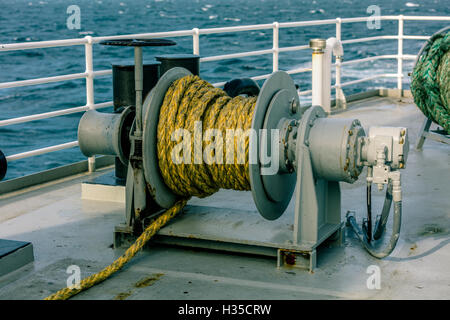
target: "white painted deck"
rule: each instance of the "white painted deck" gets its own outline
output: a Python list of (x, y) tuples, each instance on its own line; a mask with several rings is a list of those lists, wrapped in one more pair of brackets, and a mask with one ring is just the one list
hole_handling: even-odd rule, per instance
[[(272, 258), (172, 247), (157, 245), (139, 254), (121, 271), (104, 282), (74, 297), (73, 299), (333, 299), (337, 298), (364, 299), (450, 299), (450, 195), (448, 187), (450, 179), (450, 146), (427, 140), (421, 153), (415, 150), (414, 146), (423, 116), (409, 98), (398, 99), (375, 97), (350, 104), (348, 110), (332, 117), (351, 117), (360, 119), (365, 128), (371, 125), (408, 126), (411, 146), (406, 169), (402, 171), (403, 201), (403, 220), (400, 240), (394, 253), (384, 260), (376, 260), (367, 254), (352, 233), (348, 229), (344, 246), (340, 248), (321, 248), (318, 252), (318, 266), (313, 274), (294, 268), (276, 268), (276, 260)], [(41, 299), (66, 285), (66, 268), (73, 264), (80, 266), (83, 277), (98, 271), (110, 263), (124, 251), (112, 249), (114, 226), (124, 220), (124, 203), (81, 199), (81, 182), (91, 177), (87, 173), (0, 196), (0, 238), (33, 242), (36, 262), (0, 279), (0, 299)], [(206, 199), (192, 199), (190, 204), (256, 211), (251, 195), (247, 192), (222, 191)], [(342, 218), (347, 210), (356, 210), (359, 217), (365, 216), (365, 184), (363, 174), (354, 185), (342, 184)], [(381, 269), (381, 290), (369, 290), (366, 285), (368, 265), (378, 265)], [(378, 214), (384, 194), (374, 192), (374, 215)], [(293, 201), (282, 219), (288, 219), (293, 210)], [(109, 172), (109, 168), (96, 172), (94, 177)]]

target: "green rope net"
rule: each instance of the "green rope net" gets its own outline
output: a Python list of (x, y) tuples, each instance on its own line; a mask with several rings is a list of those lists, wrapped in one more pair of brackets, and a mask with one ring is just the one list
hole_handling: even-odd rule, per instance
[(420, 51), (413, 71), (411, 85), (411, 90), (416, 104), (426, 117), (442, 127), (446, 132), (450, 134), (450, 27), (447, 27), (432, 36)]

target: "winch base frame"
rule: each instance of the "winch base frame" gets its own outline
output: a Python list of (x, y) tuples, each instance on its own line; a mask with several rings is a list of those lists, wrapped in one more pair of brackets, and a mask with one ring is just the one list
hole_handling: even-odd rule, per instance
[[(319, 246), (324, 243), (328, 246), (341, 246), (344, 238), (344, 222), (334, 225), (328, 224), (319, 229), (318, 241), (314, 243), (305, 241), (300, 243), (294, 243), (294, 212), (290, 212), (288, 217), (273, 221), (263, 220), (257, 210), (248, 210), (188, 205), (183, 210), (173, 221), (159, 231), (157, 235), (152, 239), (151, 243), (192, 248), (198, 248), (243, 254), (264, 256), (276, 258), (276, 264), (278, 268), (294, 268), (305, 269), (311, 272), (317, 267), (317, 256), (320, 251)], [(138, 235), (134, 234), (132, 229), (123, 224), (115, 227), (114, 234), (114, 248), (128, 248), (137, 239)]]

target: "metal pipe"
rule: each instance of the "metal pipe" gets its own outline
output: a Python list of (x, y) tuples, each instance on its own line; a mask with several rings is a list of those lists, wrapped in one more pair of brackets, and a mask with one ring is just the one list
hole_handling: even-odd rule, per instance
[(341, 83), (341, 87), (347, 86), (359, 83), (365, 82), (379, 78), (386, 77), (395, 78), (399, 75), (395, 74), (377, 74), (379, 75), (372, 76), (365, 78)]
[(402, 60), (403, 54), (403, 30), (404, 24), (403, 15), (400, 15), (398, 21), (398, 60), (397, 58), (398, 64), (398, 68), (397, 72), (398, 76), (397, 81), (397, 89), (400, 90), (400, 95), (402, 95), (401, 90), (402, 90), (403, 72), (403, 58)]
[[(86, 105), (89, 109), (93, 109), (94, 103), (95, 105), (94, 98), (94, 88), (93, 65), (93, 52), (92, 48), (93, 40), (91, 36), (86, 36), (85, 50), (86, 78)], [(88, 172), (95, 172), (95, 156), (93, 156), (88, 158)]]
[(193, 31), (193, 54), (198, 55), (200, 55), (199, 42), (199, 29), (197, 28), (195, 28), (191, 31)]
[(17, 124), (21, 123), (25, 123), (37, 120), (46, 119), (54, 117), (72, 114), (86, 111), (90, 109), (96, 109), (104, 108), (109, 107), (113, 105), (112, 101), (108, 102), (100, 103), (94, 105), (93, 108), (89, 108), (87, 105), (83, 106), (65, 109), (54, 111), (26, 116), (9, 119), (4, 120), (0, 120), (0, 127), (4, 126)]
[[(339, 108), (346, 108), (345, 96), (342, 89), (341, 84), (342, 65), (343, 55), (341, 56), (336, 56), (335, 61), (336, 59), (335, 80), (335, 92), (336, 106)], [(342, 24), (342, 20), (340, 17), (336, 19), (336, 40), (341, 44), (342, 50), (343, 52), (342, 41), (342, 34), (341, 30)]]
[[(340, 63), (341, 66), (347, 65), (360, 63), (365, 62), (373, 61), (383, 59), (397, 59), (397, 55), (382, 55), (378, 56), (374, 56), (360, 59), (356, 59), (343, 62)], [(337, 62), (336, 64), (335, 63), (337, 69)]]
[(279, 55), (279, 24), (278, 22), (274, 22), (273, 25), (273, 72), (274, 72), (278, 71)]
[(6, 82), (0, 83), (0, 89), (12, 88), (19, 87), (35, 85), (50, 83), (70, 80), (81, 79), (82, 79), (86, 78), (87, 74), (88, 73), (73, 73), (75, 74), (71, 74), (56, 76), (39, 78), (35, 79), (22, 80), (18, 81)]
[(143, 80), (143, 64), (142, 47), (136, 46), (134, 49), (135, 71), (135, 80), (136, 102), (136, 135), (141, 136), (142, 132), (142, 102)]
[(341, 42), (344, 44), (351, 44), (355, 43), (372, 41), (383, 40), (394, 40), (398, 39), (398, 36), (396, 35), (385, 35), (383, 36), (377, 36), (361, 38), (352, 39), (344, 40)]
[(305, 50), (310, 48), (309, 45), (300, 45), (298, 46), (293, 46), (278, 48), (278, 52), (285, 52), (296, 51)]
[(292, 74), (297, 74), (301, 73), (310, 72), (312, 71), (312, 68), (300, 68), (296, 69), (292, 69), (285, 72), (291, 75)]
[[(19, 87), (28, 86), (58, 82), (66, 81), (70, 80), (83, 79), (89, 75), (85, 72), (83, 73), (78, 73), (63, 75), (48, 77), (16, 81), (0, 83), (0, 89), (12, 88)], [(99, 71), (93, 72), (93, 77), (108, 75), (112, 73), (111, 70), (103, 70)]]
[(52, 146), (38, 149), (8, 156), (7, 155), (6, 159), (8, 162), (26, 158), (38, 155), (40, 155), (52, 152), (70, 148), (77, 147), (78, 145), (78, 141), (72, 141), (74, 142), (70, 142)]
[(272, 49), (267, 49), (263, 50), (258, 50), (254, 51), (237, 53), (214, 56), (206, 57), (200, 59), (200, 62), (208, 62), (221, 60), (239, 58), (244, 57), (262, 55), (267, 54), (271, 54), (275, 51)]
[[(323, 107), (323, 93), (324, 87), (323, 80), (324, 58), (324, 50), (326, 46), (326, 41), (323, 39), (311, 39), (310, 42), (310, 46), (313, 50), (312, 55), (312, 105), (315, 105)], [(327, 112), (330, 112), (330, 110), (323, 109)]]
[[(332, 55), (336, 56), (336, 61), (340, 61), (344, 54), (342, 45), (340, 41), (336, 38), (333, 37), (326, 40), (326, 47), (324, 52), (323, 65), (323, 77), (322, 106), (326, 112), (331, 112), (331, 75), (332, 59)], [(335, 81), (339, 81), (339, 88), (338, 85), (336, 82), (336, 91), (341, 93), (340, 82), (340, 76), (338, 80), (337, 76)], [(343, 93), (337, 98), (338, 104), (342, 104), (341, 101), (343, 101)], [(336, 66), (336, 73), (338, 69)], [(340, 66), (339, 71), (340, 73)]]

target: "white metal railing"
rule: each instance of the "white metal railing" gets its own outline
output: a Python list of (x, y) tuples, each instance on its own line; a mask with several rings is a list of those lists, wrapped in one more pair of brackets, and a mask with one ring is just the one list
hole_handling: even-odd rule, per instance
[[(383, 40), (398, 40), (397, 54), (375, 56), (362, 59), (358, 59), (342, 62), (336, 60), (335, 84), (331, 87), (337, 90), (345, 86), (369, 81), (379, 78), (397, 78), (397, 89), (402, 89), (403, 69), (403, 60), (414, 60), (416, 55), (403, 55), (403, 40), (426, 40), (430, 36), (416, 35), (404, 35), (404, 21), (408, 20), (423, 21), (450, 21), (450, 17), (446, 16), (381, 16), (379, 20), (398, 20), (398, 35), (386, 35), (343, 40), (341, 36), (341, 27), (343, 23), (358, 23), (367, 21), (367, 17), (328, 19), (324, 20), (304, 21), (240, 26), (217, 28), (210, 28), (163, 32), (96, 37), (86, 36), (85, 38), (5, 44), (0, 44), (0, 52), (31, 49), (81, 45), (85, 45), (85, 62), (86, 68), (85, 72), (65, 75), (18, 81), (0, 83), (0, 89), (35, 85), (84, 78), (86, 82), (86, 104), (82, 106), (55, 111), (8, 119), (0, 121), (0, 127), (81, 112), (91, 109), (97, 109), (113, 106), (112, 101), (95, 104), (94, 95), (94, 78), (112, 74), (111, 70), (94, 71), (92, 51), (94, 45), (104, 40), (117, 39), (140, 38), (177, 37), (192, 37), (193, 49), (193, 54), (200, 55), (200, 35), (261, 30), (273, 30), (273, 44), (271, 49), (234, 53), (200, 58), (200, 62), (206, 62), (260, 55), (272, 54), (273, 66), (273, 71), (278, 71), (279, 53), (310, 49), (308, 45), (302, 45), (279, 48), (279, 29), (288, 28), (336, 24), (336, 38), (343, 44), (350, 44)], [(379, 74), (361, 79), (341, 83), (342, 66), (383, 59), (397, 59), (397, 72)], [(12, 161), (78, 146), (78, 142), (75, 141), (7, 156), (7, 161)], [(299, 68), (286, 71), (290, 74), (295, 74), (311, 72), (311, 68)], [(95, 170), (95, 158), (91, 157), (89, 161), (89, 171)], [(271, 74), (265, 74), (252, 77), (255, 81), (268, 78)], [(310, 95), (312, 90), (300, 91), (298, 95)], [(214, 83), (215, 86), (222, 86), (226, 82)]]

